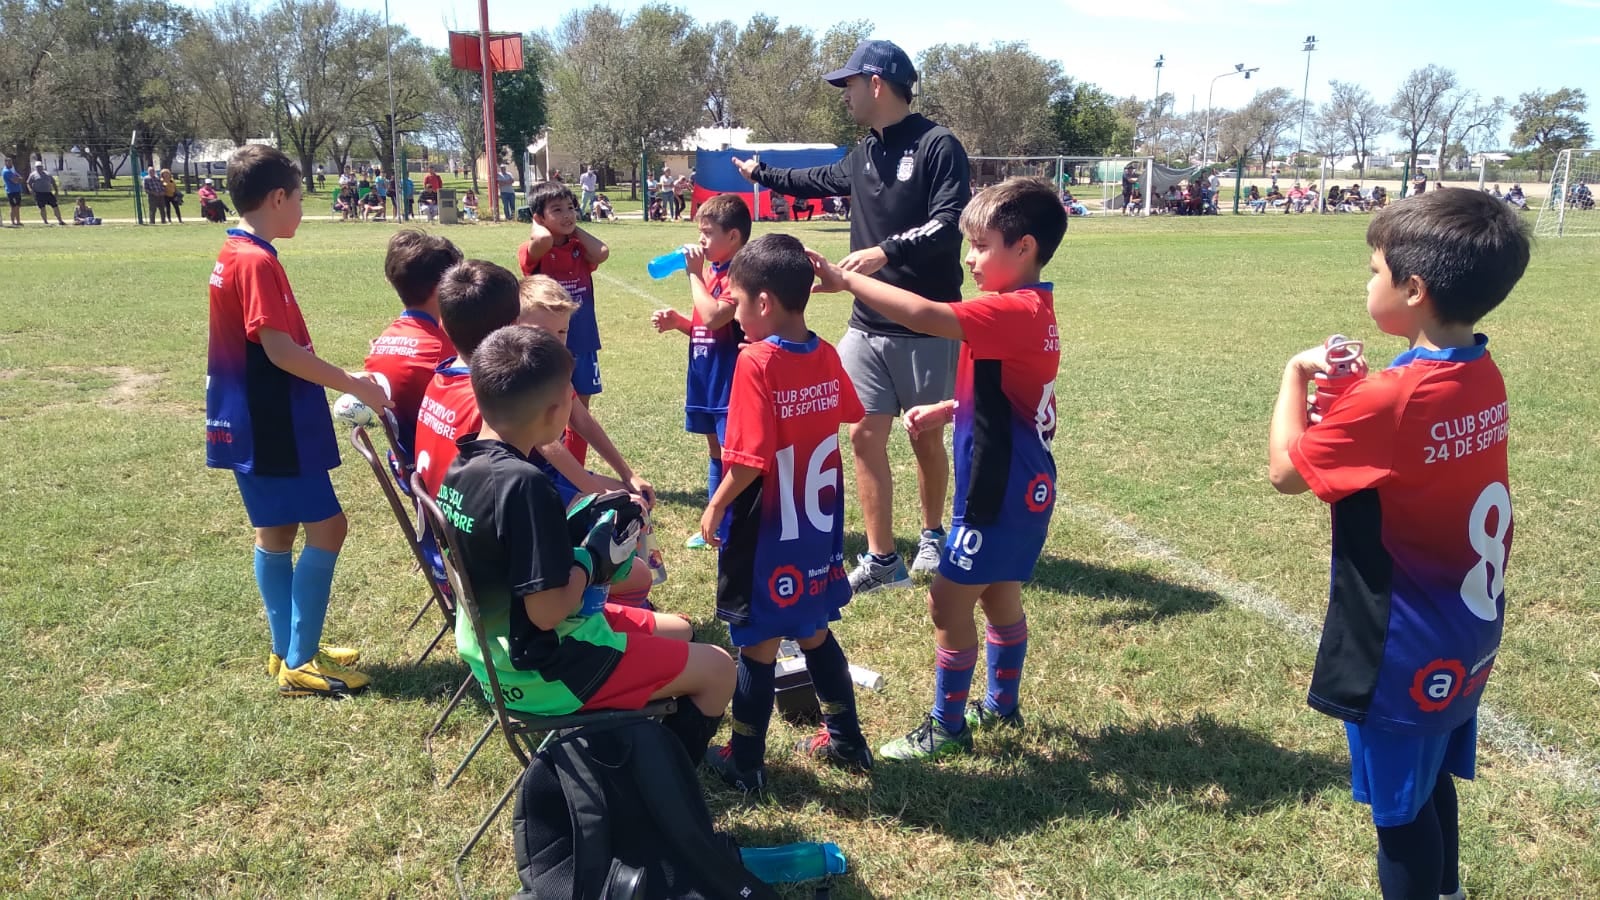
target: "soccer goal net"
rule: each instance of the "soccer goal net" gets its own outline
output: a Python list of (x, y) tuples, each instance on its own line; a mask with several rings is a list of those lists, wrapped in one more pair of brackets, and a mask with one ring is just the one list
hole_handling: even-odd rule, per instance
[(1081, 215), (1100, 215), (1121, 214), (1124, 210), (1124, 175), (1131, 178), (1131, 198), (1139, 201), (1131, 214), (1149, 215), (1150, 207), (1144, 200), (1154, 176), (1153, 157), (1053, 156), (1019, 157), (971, 157), (969, 163), (975, 188), (979, 189), (996, 184), (1010, 177), (1035, 177), (1050, 181), (1069, 205), (1069, 212)]
[(1565, 150), (1560, 151), (1553, 167), (1549, 190), (1535, 227), (1535, 235), (1551, 237), (1600, 235), (1600, 209), (1597, 209), (1595, 192), (1600, 189), (1600, 149)]

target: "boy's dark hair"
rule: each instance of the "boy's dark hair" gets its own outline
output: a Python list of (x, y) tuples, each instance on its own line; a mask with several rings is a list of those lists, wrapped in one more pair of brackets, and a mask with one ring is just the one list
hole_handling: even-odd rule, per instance
[(476, 366), (475, 351), (488, 335), (515, 322), (520, 315), (519, 286), (517, 277), (501, 266), (484, 260), (469, 259), (446, 270), (439, 282), (439, 302), (443, 327), (460, 355)]
[(889, 87), (891, 91), (909, 105), (913, 102), (913, 91), (911, 86), (890, 80), (885, 80), (884, 83)]
[(519, 423), (538, 411), (537, 404), (548, 396), (557, 398), (568, 389), (574, 366), (573, 358), (561, 340), (543, 329), (521, 325), (511, 325), (497, 330), (487, 336), (472, 356), (470, 380), (481, 414), (490, 426)]
[(764, 291), (784, 309), (792, 313), (803, 313), (811, 294), (815, 271), (802, 243), (795, 237), (785, 234), (766, 234), (748, 243), (734, 255), (729, 272), (729, 279), (753, 297)]
[(538, 184), (530, 191), (528, 199), (530, 212), (535, 216), (543, 216), (546, 205), (555, 200), (565, 198), (575, 206), (579, 203), (575, 194), (565, 183), (557, 181), (546, 181)]
[(1436, 315), (1442, 322), (1472, 325), (1501, 303), (1524, 273), (1530, 257), (1530, 239), (1514, 208), (1490, 196), (1470, 189), (1430, 192), (1379, 211), (1368, 225), (1367, 242), (1375, 250), (1382, 252), (1397, 287), (1414, 275), (1424, 281)]
[(396, 232), (389, 240), (385, 262), (385, 276), (407, 308), (417, 307), (425, 303), (438, 287), (444, 272), (463, 260), (463, 254), (451, 241), (441, 236), (429, 234), (418, 229), (408, 228)]
[(969, 238), (991, 229), (999, 233), (1007, 246), (1012, 246), (1025, 235), (1033, 236), (1037, 245), (1037, 262), (1041, 267), (1048, 263), (1059, 246), (1068, 226), (1067, 214), (1050, 182), (1039, 178), (1014, 177), (982, 190), (972, 198), (960, 217), (960, 228)]
[(301, 187), (299, 167), (281, 150), (262, 144), (250, 144), (236, 150), (229, 158), (226, 171), (226, 181), (229, 194), (235, 208), (239, 213), (247, 213), (259, 208), (273, 191), (281, 189), (291, 193)]
[(738, 231), (742, 245), (750, 240), (752, 229), (752, 219), (749, 207), (744, 197), (738, 194), (718, 194), (701, 205), (696, 214), (696, 221), (709, 223), (724, 231)]

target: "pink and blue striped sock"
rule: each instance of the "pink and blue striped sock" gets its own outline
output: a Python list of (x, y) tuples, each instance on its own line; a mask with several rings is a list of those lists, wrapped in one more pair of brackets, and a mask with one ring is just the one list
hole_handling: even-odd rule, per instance
[(1028, 627), (1025, 615), (1021, 620), (1010, 626), (988, 625), (986, 629), (986, 657), (988, 672), (987, 706), (992, 711), (1007, 716), (1018, 708), (1020, 681), (1028, 644)]
[(961, 650), (952, 650), (936, 647), (936, 677), (935, 694), (932, 715), (940, 721), (949, 733), (959, 733), (965, 726), (965, 711), (977, 656), (977, 647)]

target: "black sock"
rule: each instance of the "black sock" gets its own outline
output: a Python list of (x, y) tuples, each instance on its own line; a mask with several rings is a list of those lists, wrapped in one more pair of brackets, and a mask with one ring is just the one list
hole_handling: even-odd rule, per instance
[(764, 763), (766, 733), (775, 702), (775, 662), (765, 663), (755, 662), (741, 653), (738, 660), (736, 689), (731, 703), (732, 723), (731, 747), (735, 764), (741, 771), (749, 771)]
[(885, 566), (894, 564), (898, 559), (898, 554), (895, 550), (887, 554), (869, 553), (872, 559), (878, 566)]
[(698, 766), (705, 755), (711, 741), (721, 724), (722, 716), (705, 716), (689, 697), (678, 698), (678, 709), (673, 713), (663, 718), (662, 723), (683, 745), (692, 765)]
[(1453, 894), (1460, 888), (1459, 871), (1459, 819), (1458, 802), (1453, 777), (1448, 771), (1441, 771), (1431, 800), (1439, 825), (1443, 853), (1441, 877), (1438, 894), (1445, 895)]
[(860, 728), (855, 702), (854, 685), (850, 676), (847, 659), (842, 649), (830, 631), (822, 644), (804, 652), (808, 669), (831, 740), (845, 746), (858, 747), (866, 742)]
[(1439, 821), (1431, 799), (1423, 807), (1414, 821), (1402, 826), (1377, 827), (1378, 849), (1377, 857), (1379, 881), (1384, 900), (1437, 900), (1444, 860)]

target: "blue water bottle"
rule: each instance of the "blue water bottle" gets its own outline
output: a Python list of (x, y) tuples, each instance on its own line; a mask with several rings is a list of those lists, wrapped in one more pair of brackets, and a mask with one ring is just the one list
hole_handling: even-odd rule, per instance
[(847, 870), (847, 862), (842, 850), (834, 843), (799, 842), (781, 846), (766, 848), (740, 848), (742, 863), (749, 871), (764, 882), (769, 884), (797, 882), (844, 874)]
[(687, 265), (686, 257), (681, 247), (666, 254), (657, 257), (647, 262), (647, 270), (650, 276), (655, 279), (663, 279), (676, 272), (685, 270)]

